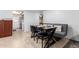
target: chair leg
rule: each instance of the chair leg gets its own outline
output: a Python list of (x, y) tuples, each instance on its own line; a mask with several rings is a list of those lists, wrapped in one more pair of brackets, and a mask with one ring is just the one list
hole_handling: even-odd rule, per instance
[(34, 42), (35, 40), (35, 32), (34, 34)]
[(48, 48), (46, 47), (50, 45), (49, 44), (50, 39), (48, 39), (44, 47), (44, 48)]
[(35, 38), (34, 36), (34, 40), (35, 42)]
[(44, 47), (45, 49), (47, 45), (48, 45), (49, 41), (48, 39)]
[(47, 47), (45, 48), (49, 48), (53, 42), (53, 40), (50, 40), (48, 43)]
[(42, 49), (43, 47), (43, 36), (42, 38)]
[(38, 42), (38, 38), (36, 38), (37, 40), (37, 44)]
[(49, 41), (47, 46), (45, 47), (48, 48), (54, 43), (52, 42), (56, 42), (56, 41), (53, 37), (53, 39)]
[(33, 34), (31, 34), (31, 38), (33, 38)]
[(55, 38), (52, 39), (56, 42), (57, 42)]

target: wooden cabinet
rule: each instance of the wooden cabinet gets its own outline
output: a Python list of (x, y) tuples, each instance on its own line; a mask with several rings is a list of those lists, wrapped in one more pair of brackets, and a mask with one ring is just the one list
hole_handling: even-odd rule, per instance
[(12, 20), (0, 20), (0, 38), (3, 37), (11, 36), (12, 34)]

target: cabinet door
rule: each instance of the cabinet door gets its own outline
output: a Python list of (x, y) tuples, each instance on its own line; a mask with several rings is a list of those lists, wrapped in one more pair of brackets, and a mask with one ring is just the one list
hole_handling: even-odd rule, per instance
[(3, 33), (4, 26), (3, 21), (0, 20), (0, 34)]
[(11, 20), (8, 20), (4, 21), (4, 32), (5, 36), (9, 36), (12, 35), (12, 21)]
[(1, 19), (0, 21), (0, 37), (3, 37), (4, 31), (4, 23)]

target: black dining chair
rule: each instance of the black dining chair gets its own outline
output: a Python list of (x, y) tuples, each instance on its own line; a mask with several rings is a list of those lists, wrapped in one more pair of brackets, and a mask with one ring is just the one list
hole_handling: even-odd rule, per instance
[(51, 28), (47, 29), (42, 29), (42, 31), (37, 34), (37, 41), (38, 43), (38, 39), (42, 39), (42, 49), (43, 47), (43, 41), (44, 39), (48, 39), (44, 47), (45, 48), (48, 44), (50, 40), (50, 38), (51, 40), (53, 36), (56, 29), (57, 28)]
[(34, 42), (35, 40), (36, 35), (39, 31), (38, 28), (35, 26), (31, 25), (30, 27), (31, 31), (31, 38), (34, 38)]
[(55, 37), (54, 39), (54, 35), (56, 28), (57, 27), (53, 28), (52, 29), (49, 33), (48, 31), (48, 39), (44, 47), (45, 48), (46, 48), (50, 47), (51, 43), (56, 42)]
[[(34, 38), (35, 38), (37, 31), (36, 32), (36, 27), (31, 25), (30, 27), (31, 31), (31, 38), (35, 37)], [(34, 39), (34, 40), (35, 40), (36, 39)]]

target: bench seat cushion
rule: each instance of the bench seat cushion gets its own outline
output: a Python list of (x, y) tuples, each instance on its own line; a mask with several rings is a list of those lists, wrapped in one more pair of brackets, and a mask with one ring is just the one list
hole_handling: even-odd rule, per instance
[(56, 37), (57, 37), (61, 38), (65, 36), (65, 32), (62, 32), (56, 31), (54, 35)]

